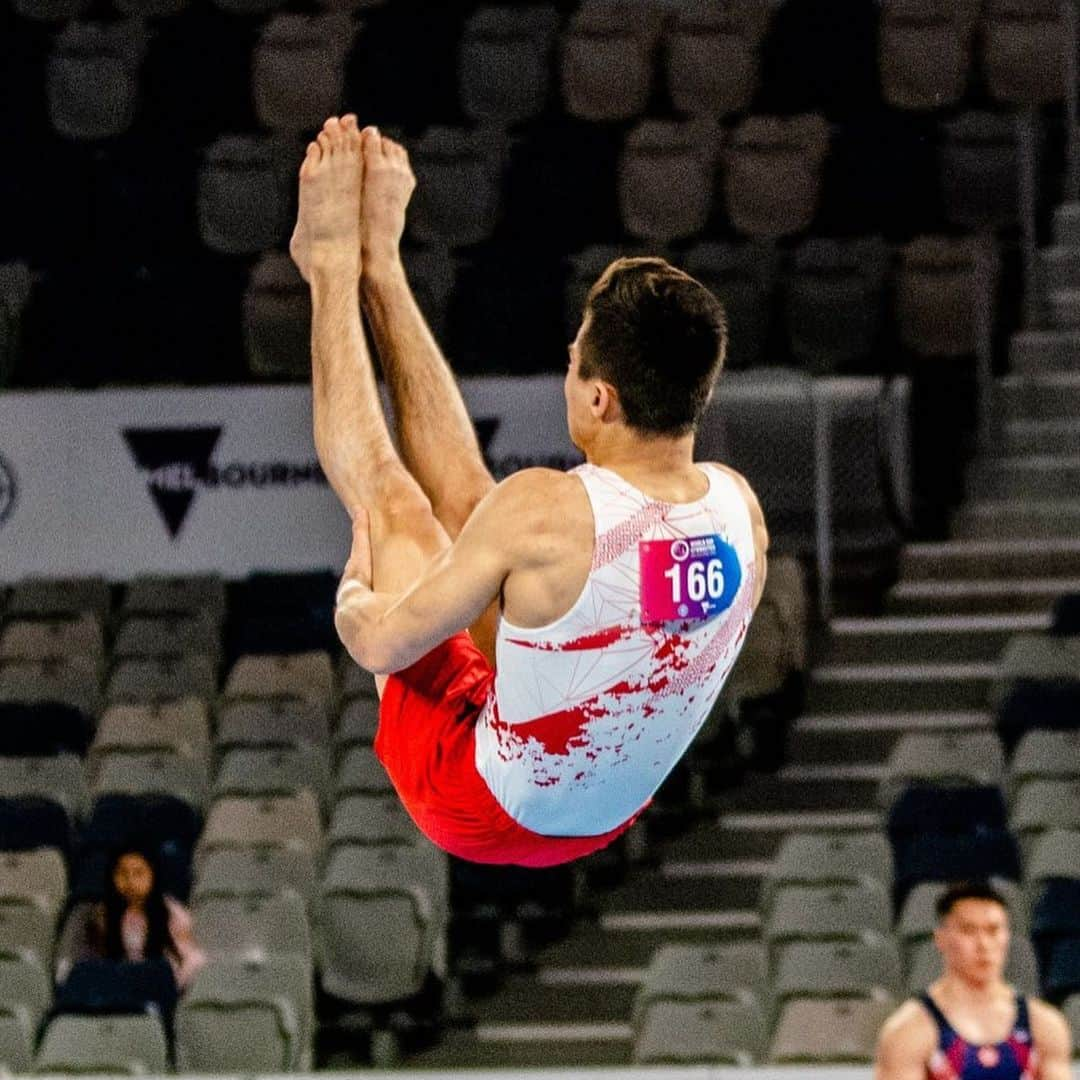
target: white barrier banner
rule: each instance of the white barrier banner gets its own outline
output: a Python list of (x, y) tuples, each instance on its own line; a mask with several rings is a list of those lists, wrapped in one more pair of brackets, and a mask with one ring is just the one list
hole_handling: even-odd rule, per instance
[[(9, 581), (31, 574), (54, 576), (98, 574), (120, 581), (141, 573), (217, 572), (235, 578), (257, 569), (291, 571), (340, 567), (348, 556), (348, 520), (318, 466), (312, 438), (310, 389), (281, 387), (0, 394), (0, 580)], [(493, 472), (499, 478), (532, 464), (566, 469), (581, 460), (567, 434), (561, 377), (481, 378), (463, 381), (463, 392)]]

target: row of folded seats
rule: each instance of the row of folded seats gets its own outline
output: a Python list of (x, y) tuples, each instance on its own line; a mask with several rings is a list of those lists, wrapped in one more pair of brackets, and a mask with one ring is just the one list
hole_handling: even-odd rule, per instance
[[(631, 857), (624, 843), (579, 868), (496, 873), (448, 859), (417, 834), (371, 750), (378, 718), (372, 678), (345, 658), (336, 666), (319, 638), (332, 630), (332, 576), (264, 576), (227, 590), (219, 579), (136, 580), (116, 604), (104, 581), (25, 581), (13, 587), (0, 614), (0, 1063), (15, 1071), (101, 1068), (129, 1060), (154, 1073), (170, 1062), (187, 1071), (287, 1071), (312, 1067), (315, 1034), (343, 1017), (363, 1016), (366, 1027), (404, 1039), (427, 1035), (438, 1022), (440, 987), (454, 973), (467, 992), (487, 992), (497, 984), (508, 948), (508, 922), (535, 942), (566, 932), (584, 873), (598, 886), (619, 881)], [(747, 764), (745, 743), (731, 734), (738, 723), (758, 731), (762, 748), (796, 712), (807, 647), (805, 584), (796, 562), (780, 558), (737, 669), (692, 765), (674, 776), (651, 809), (644, 835), (680, 828), (700, 809), (702, 788), (730, 784)], [(128, 843), (152, 853), (167, 893), (191, 905), (195, 940), (209, 960), (177, 1004), (162, 987), (160, 969), (79, 960), (87, 921), (104, 894), (108, 860)], [(153, 1015), (128, 1016), (146, 1000), (155, 1001)], [(118, 1014), (89, 1021), (84, 1013)]]
[[(651, 1064), (705, 1061), (790, 1064), (871, 1061), (882, 1022), (903, 997), (921, 993), (941, 972), (940, 956), (932, 940), (936, 901), (949, 882), (964, 878), (991, 880), (1009, 903), (1013, 935), (1005, 976), (1021, 993), (1040, 994), (1063, 1008), (1077, 1031), (1080, 1022), (1080, 732), (1033, 732), (1024, 739), (1004, 777), (1001, 748), (994, 736), (905, 736), (890, 758), (879, 796), (888, 813), (886, 831), (789, 834), (763, 882), (760, 903), (761, 941), (711, 947), (669, 945), (657, 951), (637, 993), (634, 1012), (634, 1061)], [(1034, 794), (1038, 785), (1056, 781), (1071, 787), (1068, 805), (1044, 803)], [(1001, 788), (987, 785), (992, 777), (1010, 785), (1011, 820)]]

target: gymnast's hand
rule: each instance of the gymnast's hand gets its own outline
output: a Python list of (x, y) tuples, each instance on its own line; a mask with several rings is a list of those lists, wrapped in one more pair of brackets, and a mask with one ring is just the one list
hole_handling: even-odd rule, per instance
[(360, 132), (364, 167), (364, 186), (361, 204), (361, 237), (362, 255), (365, 271), (374, 272), (397, 262), (401, 238), (404, 231), (406, 208), (417, 183), (405, 148), (379, 132), (377, 128), (369, 126)]

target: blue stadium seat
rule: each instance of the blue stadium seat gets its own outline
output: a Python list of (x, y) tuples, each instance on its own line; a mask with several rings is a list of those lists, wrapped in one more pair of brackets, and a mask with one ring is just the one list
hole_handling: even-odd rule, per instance
[(1080, 878), (1074, 879), (1053, 878), (1046, 882), (1034, 905), (1031, 922), (1031, 936), (1043, 967), (1047, 967), (1053, 948), (1064, 937), (1080, 937)]
[(65, 807), (50, 799), (41, 797), (22, 797), (18, 798), (0, 798), (0, 851), (27, 851), (42, 848), (55, 848), (67, 855), (71, 852), (73, 841), (73, 824)]
[(1080, 593), (1071, 593), (1060, 596), (1054, 605), (1053, 614), (1052, 633), (1063, 636), (1073, 636), (1080, 635)]
[(46, 702), (29, 704), (0, 702), (0, 756), (45, 756), (71, 752), (82, 757), (85, 753), (92, 737), (93, 719), (75, 706)]
[(1014, 683), (997, 711), (995, 722), (997, 730), (1005, 745), (1006, 751), (1010, 753), (1025, 733), (1035, 729), (1058, 730), (1075, 730), (1080, 716), (1080, 680), (1047, 680), (1019, 679)]
[(156, 1011), (167, 1022), (175, 1010), (178, 994), (172, 968), (168, 960), (160, 958), (137, 962), (125, 962), (99, 958), (94, 958), (75, 963), (65, 981), (58, 987), (52, 1011), (52, 1015), (69, 1014), (122, 1015)]
[(1045, 996), (1052, 1002), (1059, 1003), (1072, 994), (1080, 990), (1080, 935), (1075, 935), (1058, 941), (1052, 948), (1043, 971), (1043, 988)]

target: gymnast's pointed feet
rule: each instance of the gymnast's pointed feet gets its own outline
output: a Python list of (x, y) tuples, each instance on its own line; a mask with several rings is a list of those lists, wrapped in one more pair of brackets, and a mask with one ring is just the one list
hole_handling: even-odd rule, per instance
[(363, 167), (360, 135), (354, 115), (327, 120), (315, 141), (309, 144), (299, 175), (299, 215), (290, 246), (290, 253), (305, 281), (310, 281), (312, 270), (319, 269), (350, 274), (358, 280), (361, 266), (359, 215)]

